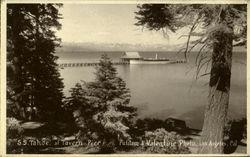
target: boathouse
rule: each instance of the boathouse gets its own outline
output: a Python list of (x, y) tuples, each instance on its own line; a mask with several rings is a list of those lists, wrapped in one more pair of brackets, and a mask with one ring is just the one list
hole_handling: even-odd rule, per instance
[(129, 61), (133, 59), (134, 60), (138, 60), (142, 59), (142, 58), (138, 52), (125, 52), (121, 58), (122, 61)]

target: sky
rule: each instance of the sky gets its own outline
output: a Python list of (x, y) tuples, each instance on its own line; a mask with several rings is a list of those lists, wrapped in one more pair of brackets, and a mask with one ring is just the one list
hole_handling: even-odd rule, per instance
[(57, 35), (62, 38), (62, 42), (80, 42), (103, 43), (116, 43), (139, 44), (177, 44), (182, 43), (187, 40), (183, 38), (179, 39), (180, 33), (175, 34), (170, 32), (169, 39), (164, 38), (162, 33), (160, 30), (159, 32), (146, 30), (139, 26), (135, 26), (136, 21), (134, 12), (138, 10), (135, 4), (65, 4), (60, 10), (60, 12), (64, 18), (60, 21), (62, 25), (62, 29), (56, 33)]

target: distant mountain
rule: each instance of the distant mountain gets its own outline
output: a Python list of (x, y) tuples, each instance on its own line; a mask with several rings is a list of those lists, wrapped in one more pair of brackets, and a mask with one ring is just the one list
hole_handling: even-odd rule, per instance
[(67, 52), (71, 51), (75, 52), (80, 51), (78, 52), (91, 51), (176, 51), (177, 48), (181, 46), (182, 45), (172, 45), (170, 46), (166, 44), (167, 45), (159, 44), (150, 45), (142, 44), (129, 44), (123, 43), (125, 44), (117, 43), (86, 43), (88, 42), (82, 43), (75, 43), (63, 42), (60, 48), (56, 48), (58, 53), (63, 52)]
[[(139, 44), (113, 43), (93, 43), (87, 42), (81, 43), (65, 42), (63, 43), (62, 43), (61, 47), (56, 50), (57, 53), (64, 52), (73, 52), (100, 51), (178, 51), (184, 47), (186, 45), (184, 44), (169, 45), (159, 44)], [(243, 46), (237, 46), (239, 47), (234, 47), (234, 51), (237, 52), (246, 52), (246, 48)], [(197, 46), (197, 47), (192, 50), (195, 51), (199, 50), (200, 46)]]

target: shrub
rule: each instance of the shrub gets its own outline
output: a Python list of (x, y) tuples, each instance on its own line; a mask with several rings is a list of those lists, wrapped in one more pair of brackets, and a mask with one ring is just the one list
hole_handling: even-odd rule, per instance
[(185, 146), (180, 144), (180, 140), (182, 140), (181, 136), (180, 136), (174, 132), (169, 132), (162, 128), (158, 129), (154, 130), (156, 131), (146, 131), (143, 139), (144, 143), (142, 146), (142, 151), (145, 152), (151, 153), (178, 154), (184, 154), (191, 153), (188, 148), (188, 147)]
[(244, 119), (236, 120), (237, 119), (232, 120), (228, 120), (228, 121), (224, 129), (224, 143), (226, 144), (224, 148), (224, 153), (229, 154), (229, 153), (233, 153), (236, 149), (238, 145), (241, 141), (242, 139), (246, 139), (246, 118), (242, 118)]
[(152, 131), (160, 128), (164, 128), (164, 122), (163, 120), (152, 118), (154, 119), (148, 118), (144, 118), (146, 119), (137, 119), (135, 125), (136, 129), (134, 131), (135, 134), (140, 136), (144, 134), (145, 131)]
[(9, 116), (6, 120), (7, 130), (7, 138), (16, 138), (20, 137), (21, 134), (22, 136), (23, 130), (23, 129), (20, 124), (18, 120), (12, 117), (9, 118)]
[(7, 141), (7, 153), (20, 153), (21, 151), (21, 147), (17, 145), (18, 141), (21, 140), (23, 133), (24, 129), (21, 127), (20, 122), (16, 119), (11, 117), (7, 117), (6, 121)]

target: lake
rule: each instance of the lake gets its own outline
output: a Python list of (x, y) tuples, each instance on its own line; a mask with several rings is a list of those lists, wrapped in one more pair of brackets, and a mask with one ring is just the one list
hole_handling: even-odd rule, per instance
[[(191, 53), (188, 57), (188, 63), (157, 65), (118, 65), (116, 66), (119, 76), (124, 79), (131, 92), (131, 101), (130, 103), (138, 108), (138, 118), (156, 118), (165, 119), (169, 117), (179, 118), (186, 121), (187, 125), (192, 128), (202, 129), (204, 110), (207, 103), (209, 74), (195, 80), (196, 68), (195, 63), (196, 53)], [(237, 52), (233, 54), (233, 59), (231, 85), (229, 111), (230, 118), (241, 118), (246, 116), (246, 53)], [(93, 81), (95, 69), (94, 67), (77, 67), (73, 68), (68, 68), (60, 69), (61, 76), (63, 79), (65, 87), (64, 92), (66, 96), (69, 96), (69, 91), (75, 84), (81, 80), (86, 81)], [(97, 61), (104, 52), (61, 52), (57, 54), (59, 58), (58, 62), (86, 62)], [(183, 59), (183, 54), (178, 54), (174, 52), (157, 52), (158, 57), (175, 58)], [(123, 53), (124, 52), (105, 52), (108, 56), (114, 60), (118, 60)], [(154, 57), (155, 52), (139, 52), (144, 57)], [(203, 68), (201, 74), (205, 73), (205, 68)], [(208, 73), (210, 68), (208, 67)]]

